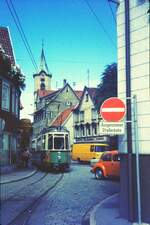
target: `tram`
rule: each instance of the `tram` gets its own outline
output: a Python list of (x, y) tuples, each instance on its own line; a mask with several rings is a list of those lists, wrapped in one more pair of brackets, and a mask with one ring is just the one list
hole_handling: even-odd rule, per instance
[(69, 131), (63, 128), (60, 129), (56, 128), (47, 128), (49, 129), (44, 129), (38, 137), (34, 139), (32, 139), (32, 164), (40, 168), (47, 168), (60, 169), (64, 169), (64, 170), (70, 167), (71, 159), (71, 152), (69, 138)]

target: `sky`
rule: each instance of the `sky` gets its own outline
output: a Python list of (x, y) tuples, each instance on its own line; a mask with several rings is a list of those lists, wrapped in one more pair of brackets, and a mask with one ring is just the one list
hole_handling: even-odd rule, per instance
[[(88, 76), (87, 72), (89, 69), (89, 87), (96, 87), (100, 82), (101, 75), (107, 65), (117, 61), (117, 43), (116, 24), (113, 15), (115, 16), (116, 12), (116, 6), (114, 3), (110, 3), (112, 10), (110, 8), (108, 0), (31, 0), (11, 0), (14, 6), (35, 59), (38, 66), (40, 65), (40, 57), (42, 46), (42, 41), (43, 39), (46, 59), (49, 69), (52, 74), (52, 89), (60, 88), (63, 84), (63, 79), (67, 79), (68, 83), (72, 86), (74, 81), (76, 85), (73, 87), (77, 90), (83, 90), (84, 86), (88, 84)], [(21, 100), (24, 108), (21, 112), (21, 118), (28, 118), (32, 119), (30, 114), (33, 114), (33, 97), (34, 85), (33, 74), (36, 73), (35, 69), (32, 63), (16, 26), (6, 3), (11, 1), (9, 0), (0, 0), (0, 26), (8, 26), (10, 31), (12, 41), (17, 63), (21, 68), (26, 77), (26, 88), (22, 93)]]

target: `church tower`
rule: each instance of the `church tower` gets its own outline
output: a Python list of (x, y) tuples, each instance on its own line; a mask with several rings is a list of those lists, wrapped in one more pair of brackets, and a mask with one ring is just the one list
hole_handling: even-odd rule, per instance
[(47, 92), (51, 91), (51, 81), (52, 75), (49, 71), (46, 61), (46, 59), (45, 57), (43, 44), (42, 43), (42, 48), (40, 60), (40, 64), (39, 73), (33, 75), (34, 81), (34, 109), (36, 112), (37, 106), (37, 104), (39, 97), (44, 96)]
[(40, 90), (45, 90), (50, 91), (51, 89), (51, 82), (52, 74), (50, 73), (47, 65), (45, 56), (44, 52), (43, 43), (42, 45), (42, 49), (40, 62), (40, 66), (39, 73), (33, 75), (34, 81), (34, 93), (38, 92)]

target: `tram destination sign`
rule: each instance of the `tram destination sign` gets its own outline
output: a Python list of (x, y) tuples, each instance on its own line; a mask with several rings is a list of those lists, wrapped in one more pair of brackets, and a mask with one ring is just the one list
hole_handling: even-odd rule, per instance
[(107, 122), (101, 121), (100, 124), (100, 135), (124, 135), (125, 133), (125, 123), (123, 122)]

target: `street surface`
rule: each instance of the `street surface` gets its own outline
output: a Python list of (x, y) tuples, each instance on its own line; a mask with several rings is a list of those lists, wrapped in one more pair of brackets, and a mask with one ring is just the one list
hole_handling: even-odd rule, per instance
[(73, 163), (70, 172), (62, 173), (52, 173), (38, 172), (33, 176), (25, 180), (20, 181), (13, 183), (1, 185), (1, 225), (70, 225), (82, 225), (80, 224), (88, 225), (88, 220), (89, 214), (95, 205), (107, 197), (119, 191), (119, 182), (111, 180), (105, 180), (99, 181), (95, 179), (93, 174), (90, 173), (91, 166), (87, 165)]

